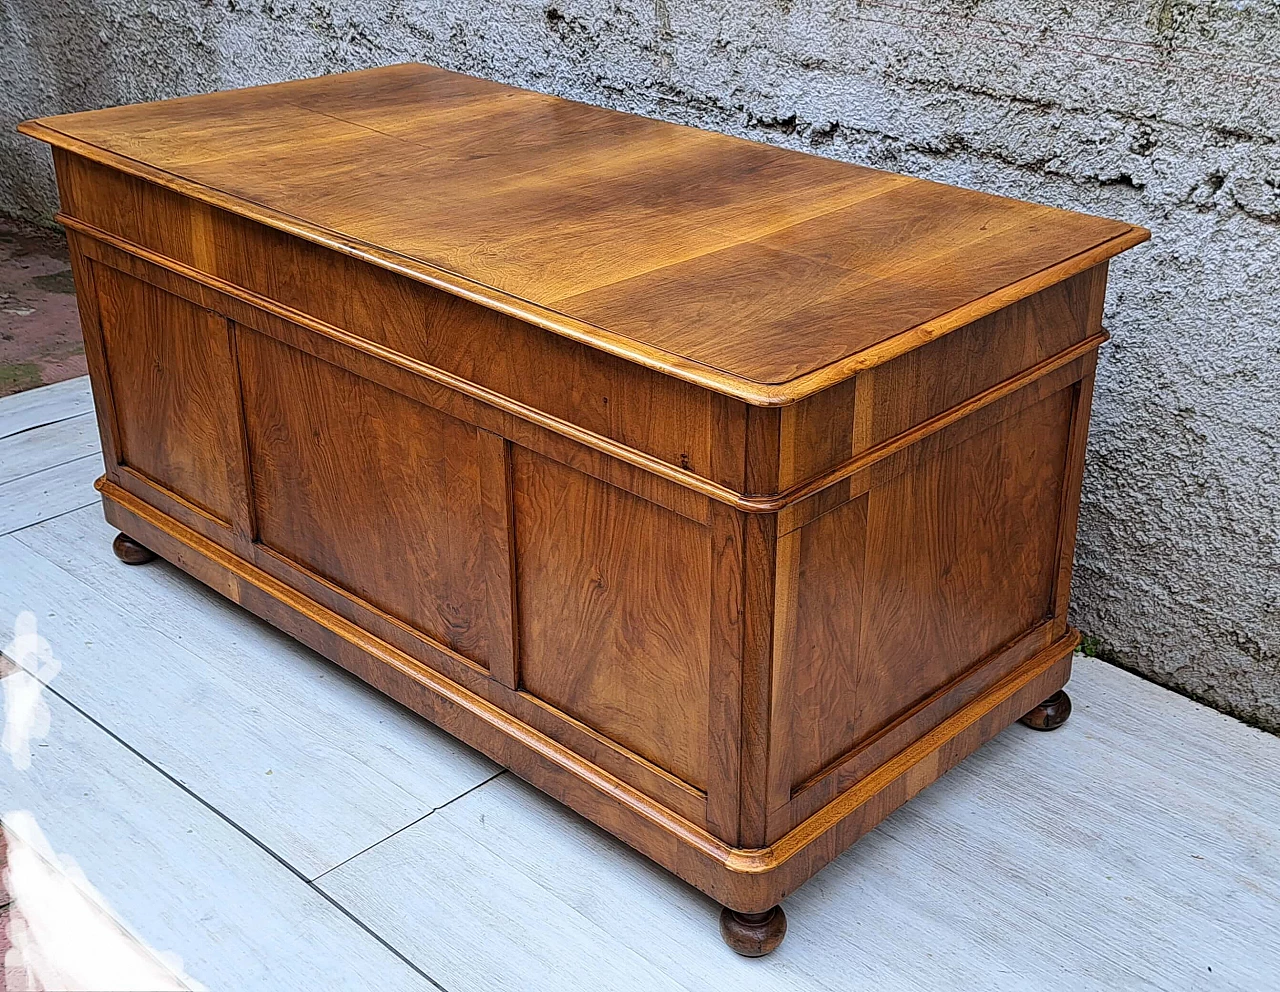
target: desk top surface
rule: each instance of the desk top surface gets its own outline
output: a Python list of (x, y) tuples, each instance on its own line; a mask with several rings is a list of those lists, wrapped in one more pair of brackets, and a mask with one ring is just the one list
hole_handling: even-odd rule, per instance
[(783, 404), (823, 388), (1104, 260), (1146, 239), (1147, 232), (1132, 225), (937, 184), (552, 97), (422, 65), (399, 66), (26, 122), (21, 129), (50, 143), (528, 319), (548, 329), (753, 403)]

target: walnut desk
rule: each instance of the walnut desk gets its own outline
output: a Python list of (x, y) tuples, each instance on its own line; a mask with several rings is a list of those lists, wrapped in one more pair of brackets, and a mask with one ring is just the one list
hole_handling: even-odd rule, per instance
[(782, 899), (898, 806), (1019, 717), (1046, 729), (1062, 721), (1074, 633), (1066, 618), (1076, 519), (1108, 259), (1149, 236), (1127, 224), (994, 197), (540, 95), (416, 64), (29, 122), (21, 130), (52, 144), (107, 468), (98, 485), (125, 562), (159, 554), (524, 777), (722, 903), (724, 937), (741, 953), (767, 953), (783, 936)]

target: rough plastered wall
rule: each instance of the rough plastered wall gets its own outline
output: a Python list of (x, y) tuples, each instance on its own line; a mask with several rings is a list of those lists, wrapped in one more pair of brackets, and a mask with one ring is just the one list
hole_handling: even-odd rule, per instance
[(46, 150), (11, 133), (20, 118), (417, 59), (556, 94), (952, 183), (1120, 218), (1152, 228), (1154, 241), (1116, 261), (1105, 320), (1114, 337), (1102, 354), (1080, 529), (1074, 613), (1094, 652), (1272, 730), (1280, 730), (1280, 440), (1280, 0), (1083, 0), (1073, 4), (1012, 0), (881, 2), (877, 0), (465, 0), (403, 4), (350, 0), (80, 0), (2, 0), (0, 12), (0, 210), (47, 219), (56, 204)]

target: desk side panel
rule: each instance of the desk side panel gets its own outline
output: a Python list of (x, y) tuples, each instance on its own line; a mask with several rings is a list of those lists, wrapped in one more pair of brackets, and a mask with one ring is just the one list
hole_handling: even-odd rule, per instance
[[(1065, 608), (1095, 353), (1087, 353), (913, 443), (779, 514), (767, 836), (770, 843), (871, 773), (1066, 633)], [(998, 383), (1096, 332), (1106, 272), (1094, 270), (1072, 281), (885, 366), (856, 381), (849, 444), (864, 451)], [(986, 348), (995, 335), (1005, 343), (997, 361)], [(815, 449), (799, 446), (790, 463)]]
[(1063, 352), (1101, 330), (1101, 304), (1108, 272), (1105, 262), (1038, 293), (784, 409), (779, 488), (806, 481), (910, 431), (929, 420)]

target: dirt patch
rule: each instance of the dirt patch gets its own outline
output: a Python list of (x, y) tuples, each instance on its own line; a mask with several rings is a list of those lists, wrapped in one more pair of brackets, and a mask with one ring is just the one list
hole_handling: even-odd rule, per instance
[(27, 223), (0, 217), (0, 396), (81, 375), (87, 372), (66, 242), (62, 233)]

